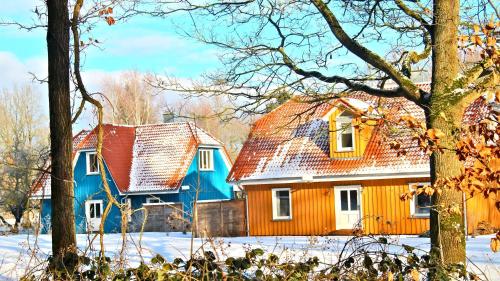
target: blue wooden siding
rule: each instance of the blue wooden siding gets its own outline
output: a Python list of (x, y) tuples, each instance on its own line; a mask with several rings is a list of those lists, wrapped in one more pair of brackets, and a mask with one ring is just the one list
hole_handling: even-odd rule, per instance
[[(86, 175), (86, 152), (81, 151), (74, 169), (74, 180), (75, 200), (74, 205), (75, 209), (76, 233), (86, 233), (85, 201), (90, 200), (103, 200), (103, 211), (108, 202), (102, 183), (100, 174), (90, 175)], [(120, 232), (121, 216), (117, 207), (113, 206), (106, 220), (104, 231), (107, 233), (116, 232)], [(107, 168), (105, 167), (108, 182), (113, 195), (119, 202), (121, 199), (117, 189), (111, 177)], [(50, 203), (50, 199), (44, 200), (41, 214), (42, 218), (48, 218), (51, 212)], [(42, 228), (42, 233), (43, 233), (50, 229), (50, 223), (47, 225), (47, 219), (44, 219), (44, 225)]]
[[(226, 178), (229, 172), (229, 170), (224, 161), (221, 149), (214, 148), (213, 159), (214, 157), (214, 171), (200, 171), (200, 186), (198, 194), (198, 200), (220, 200), (233, 199), (234, 197), (233, 186), (226, 183)], [(182, 202), (184, 210), (188, 218), (192, 213), (192, 208), (196, 195), (198, 176), (198, 153), (192, 161), (181, 186), (189, 186), (189, 190), (179, 190), (179, 193), (167, 194), (151, 194), (165, 202)], [(128, 195), (132, 200), (132, 208), (135, 209), (141, 208), (142, 204), (146, 203), (146, 198), (151, 197), (150, 195)]]
[[(74, 171), (75, 189), (75, 209), (76, 227), (77, 233), (86, 233), (85, 200), (103, 200), (104, 208), (108, 201), (102, 187), (100, 175), (86, 175), (86, 161), (85, 152), (81, 152), (76, 164)], [(216, 200), (233, 199), (233, 190), (232, 185), (227, 184), (225, 180), (229, 172), (229, 170), (224, 161), (221, 149), (214, 148), (213, 158), (214, 164), (214, 171), (199, 171), (200, 181), (198, 196), (198, 200)], [(182, 202), (186, 218), (190, 218), (198, 184), (198, 153), (194, 158), (182, 183), (183, 186), (189, 186), (188, 190), (181, 190), (177, 193), (167, 194), (135, 195), (128, 195), (132, 200), (132, 209), (139, 209), (146, 202), (146, 198), (153, 196), (160, 198), (164, 202)], [(105, 225), (105, 233), (120, 232), (120, 225), (121, 217), (118, 208), (112, 207), (111, 211), (107, 218)], [(50, 199), (42, 201), (42, 233), (48, 232), (50, 228), (50, 216), (51, 210)], [(123, 202), (124, 196), (120, 196), (107, 168), (106, 172), (112, 193), (119, 202)]]

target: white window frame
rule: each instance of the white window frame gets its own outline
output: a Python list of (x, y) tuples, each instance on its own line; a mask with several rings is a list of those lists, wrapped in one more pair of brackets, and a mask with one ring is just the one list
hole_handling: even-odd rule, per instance
[[(199, 170), (202, 171), (213, 171), (214, 169), (214, 156), (213, 149), (199, 149), (199, 157), (198, 162)], [(208, 165), (207, 167), (203, 167), (202, 164), (202, 154), (203, 156), (206, 152), (209, 157)]]
[(125, 198), (125, 204), (126, 204), (128, 208), (127, 213), (127, 221), (130, 222), (132, 221), (132, 199), (130, 198)]
[[(270, 191), (272, 191), (272, 204), (273, 220), (292, 220), (293, 209), (292, 208), (292, 195), (291, 188), (274, 188)], [(278, 201), (276, 195), (277, 191), (288, 191), (289, 193), (289, 200), (290, 212), (289, 216), (278, 216), (278, 212), (277, 205)]]
[[(356, 146), (355, 139), (355, 129), (353, 124), (354, 118), (353, 116), (349, 117), (344, 116), (340, 116), (346, 112), (347, 111), (344, 111), (336, 117), (336, 133), (337, 151), (345, 152), (354, 151)], [(344, 130), (347, 130), (341, 126), (342, 120), (347, 121), (347, 118), (351, 120), (352, 140), (353, 147), (343, 147), (342, 144), (342, 134)]]
[[(100, 217), (97, 219), (102, 219), (103, 213), (103, 200), (86, 200), (85, 203), (85, 209), (86, 219), (93, 219), (91, 218), (90, 209), (90, 205), (93, 204), (100, 204)], [(95, 217), (94, 219), (96, 219)]]
[[(410, 213), (411, 217), (418, 218), (429, 218), (430, 216), (430, 211), (429, 214), (416, 213), (416, 206), (415, 204), (417, 203), (416, 196), (419, 196), (415, 194), (414, 194), (410, 200)], [(431, 183), (429, 182), (415, 182), (413, 183), (409, 183), (409, 188), (410, 192), (412, 192), (416, 190), (415, 186), (422, 186), (431, 185)]]
[(86, 152), (86, 174), (89, 175), (95, 175), (100, 173), (100, 167), (98, 159), (97, 161), (97, 171), (92, 172), (90, 169), (90, 155), (95, 155), (97, 159), (97, 153), (96, 151), (92, 151), (90, 152)]
[[(162, 203), (162, 200), (160, 198), (154, 197), (147, 197), (146, 199), (146, 203), (149, 204), (155, 204)], [(154, 200), (158, 200), (158, 202), (150, 202)]]

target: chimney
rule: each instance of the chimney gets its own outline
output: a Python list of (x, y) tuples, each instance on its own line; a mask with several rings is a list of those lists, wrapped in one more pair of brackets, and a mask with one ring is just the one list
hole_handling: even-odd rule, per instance
[(171, 123), (176, 121), (175, 114), (171, 112), (165, 112), (167, 113), (163, 113), (163, 122), (166, 123)]

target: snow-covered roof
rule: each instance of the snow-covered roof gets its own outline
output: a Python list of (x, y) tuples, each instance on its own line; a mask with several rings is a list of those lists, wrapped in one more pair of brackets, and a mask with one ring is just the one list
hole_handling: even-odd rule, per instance
[[(401, 126), (397, 126), (397, 131), (391, 130), (385, 125), (379, 125), (375, 127), (363, 155), (357, 158), (330, 158), (329, 129), (328, 118), (324, 118), (339, 104), (339, 99), (330, 103), (312, 104), (299, 97), (295, 97), (255, 122), (249, 136), (236, 160), (228, 177), (229, 182), (249, 183), (269, 180), (280, 181), (303, 178), (305, 176), (317, 178), (369, 178), (376, 175), (413, 174), (426, 175), (430, 172), (429, 157), (418, 146), (410, 130)], [(377, 98), (361, 92), (350, 93), (347, 99), (342, 97), (341, 103), (348, 102), (350, 106), (358, 109), (362, 112), (367, 110), (368, 106), (376, 104), (386, 111), (390, 110), (391, 114), (396, 120), (401, 116), (410, 115), (421, 121), (425, 120), (424, 111), (414, 103), (403, 98)], [(466, 120), (471, 118), (477, 120), (480, 111), (484, 111), (485, 103), (478, 100), (471, 105), (464, 116)], [(401, 149), (407, 152), (402, 156), (388, 144), (393, 141), (397, 141), (402, 145)]]
[[(223, 147), (222, 143), (202, 129), (189, 122), (175, 122), (150, 125), (131, 126), (106, 124), (103, 125), (103, 140), (102, 155), (108, 169), (120, 192), (125, 193), (157, 191), (173, 191), (179, 188), (199, 146), (210, 146)], [(91, 131), (86, 132), (84, 136), (79, 134), (74, 137), (74, 154), (87, 150), (95, 150), (97, 143), (97, 127)], [(34, 187), (34, 197), (50, 196), (50, 175), (46, 173), (40, 176)]]

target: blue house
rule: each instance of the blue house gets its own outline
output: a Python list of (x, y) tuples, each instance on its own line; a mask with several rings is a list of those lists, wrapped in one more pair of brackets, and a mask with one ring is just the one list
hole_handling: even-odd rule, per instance
[[(102, 153), (105, 167), (99, 167), (96, 152), (96, 138), (97, 130), (83, 131), (74, 137), (74, 181), (76, 230), (78, 234), (98, 231), (104, 209), (108, 203), (100, 173), (103, 168), (112, 193), (118, 202), (128, 205), (131, 212), (128, 217), (130, 230), (138, 230), (137, 225), (142, 224), (143, 217), (140, 212), (133, 212), (147, 205), (174, 204), (181, 207), (184, 220), (190, 221), (194, 202), (234, 199), (233, 187), (225, 181), (231, 167), (230, 159), (222, 143), (200, 128), (189, 122), (177, 122), (151, 125), (129, 126), (107, 124), (103, 126), (104, 134)], [(35, 190), (31, 199), (41, 199), (41, 217), (42, 233), (50, 232), (51, 201), (50, 194), (50, 175), (42, 174), (34, 186)], [(119, 232), (121, 225), (121, 214), (117, 207), (113, 206), (104, 223), (105, 233)]]

